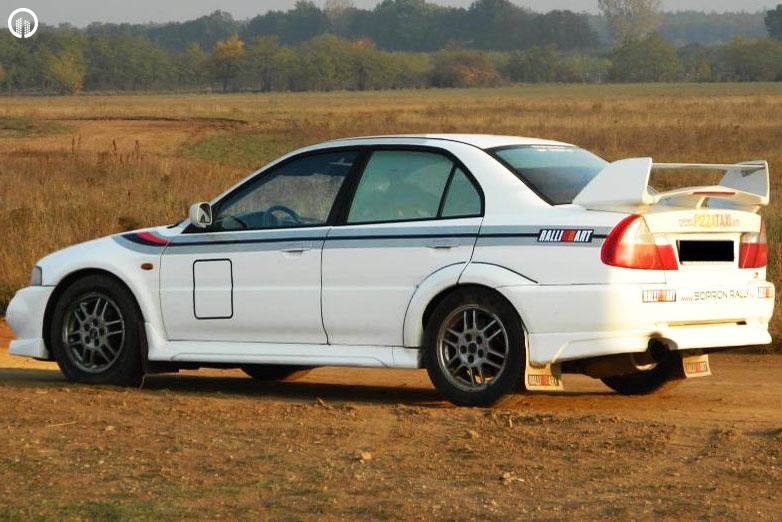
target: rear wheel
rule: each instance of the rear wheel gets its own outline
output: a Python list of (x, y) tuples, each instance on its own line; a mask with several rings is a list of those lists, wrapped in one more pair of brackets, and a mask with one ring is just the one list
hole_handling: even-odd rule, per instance
[(309, 373), (310, 368), (299, 366), (279, 365), (257, 364), (245, 365), (241, 367), (242, 371), (254, 379), (261, 381), (280, 381), (282, 380), (293, 381), (298, 379)]
[(505, 394), (519, 389), (523, 371), (523, 337), (521, 321), (512, 306), (504, 299), (489, 291), (477, 288), (459, 289), (447, 297), (434, 309), (426, 330), (425, 365), (432, 383), (445, 398), (457, 405), (474, 406), (483, 406), (491, 404)]
[(142, 378), (141, 343), (145, 341), (141, 330), (143, 322), (133, 297), (127, 289), (111, 277), (100, 275), (92, 275), (76, 281), (62, 293), (54, 308), (50, 334), (52, 352), (62, 372), (69, 380), (95, 384), (138, 385)]
[(624, 375), (601, 378), (603, 383), (613, 390), (623, 395), (645, 395), (672, 389), (682, 381), (675, 376), (675, 357), (669, 357), (667, 360), (659, 363), (652, 369)]

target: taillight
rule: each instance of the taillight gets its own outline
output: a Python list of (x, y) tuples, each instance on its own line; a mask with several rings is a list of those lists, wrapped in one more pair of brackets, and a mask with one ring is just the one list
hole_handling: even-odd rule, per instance
[(761, 217), (761, 226), (759, 232), (747, 233), (742, 234), (740, 242), (739, 259), (739, 268), (758, 268), (765, 267), (767, 263), (767, 240), (764, 222)]
[(641, 215), (632, 215), (627, 217), (614, 227), (606, 239), (601, 250), (601, 260), (608, 265), (626, 268), (652, 270), (678, 270), (678, 265), (673, 248), (666, 238), (655, 239)]

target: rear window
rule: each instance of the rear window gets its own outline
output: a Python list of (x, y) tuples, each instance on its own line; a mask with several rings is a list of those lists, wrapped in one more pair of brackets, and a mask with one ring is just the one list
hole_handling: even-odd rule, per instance
[(576, 196), (609, 162), (585, 150), (570, 146), (519, 146), (498, 148), (491, 152), (546, 201), (554, 205), (571, 203)]

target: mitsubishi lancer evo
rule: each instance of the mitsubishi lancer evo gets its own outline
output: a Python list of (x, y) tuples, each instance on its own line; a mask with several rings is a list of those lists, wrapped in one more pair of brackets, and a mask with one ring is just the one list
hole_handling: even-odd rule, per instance
[[(731, 347), (768, 344), (775, 288), (766, 278), (767, 248), (761, 209), (769, 202), (769, 173), (764, 160), (729, 164), (656, 163), (649, 157), (608, 162), (581, 148), (561, 142), (508, 136), (424, 134), (343, 139), (306, 147), (286, 155), (255, 172), (213, 200), (192, 205), (188, 218), (177, 224), (124, 233), (72, 246), (41, 259), (33, 268), (30, 285), (16, 293), (7, 310), (7, 321), (18, 338), (9, 345), (11, 354), (56, 361), (67, 379), (84, 383), (138, 385), (144, 374), (202, 367), (240, 368), (255, 379), (276, 380), (319, 366), (424, 368), (441, 396), (459, 405), (489, 405), (505, 394), (526, 390), (561, 390), (563, 373), (587, 374), (622, 394), (649, 394), (684, 378), (710, 375), (709, 353)], [(651, 173), (662, 170), (685, 178), (703, 170), (717, 174), (715, 184), (664, 190), (650, 186)]]

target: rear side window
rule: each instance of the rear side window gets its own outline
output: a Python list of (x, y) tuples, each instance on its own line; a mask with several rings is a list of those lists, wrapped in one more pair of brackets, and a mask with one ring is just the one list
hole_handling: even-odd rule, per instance
[(515, 146), (493, 150), (494, 155), (546, 201), (554, 205), (569, 204), (583, 189), (609, 162), (583, 149), (569, 146)]
[(462, 170), (457, 168), (449, 186), (442, 213), (442, 217), (458, 217), (479, 216), (481, 213), (481, 198), (479, 192), (467, 176)]
[(465, 173), (447, 156), (433, 152), (402, 150), (382, 150), (372, 153), (360, 180), (348, 214), (347, 223), (368, 223), (435, 219), (441, 217), (462, 217), (480, 215), (482, 210), (480, 194)]

